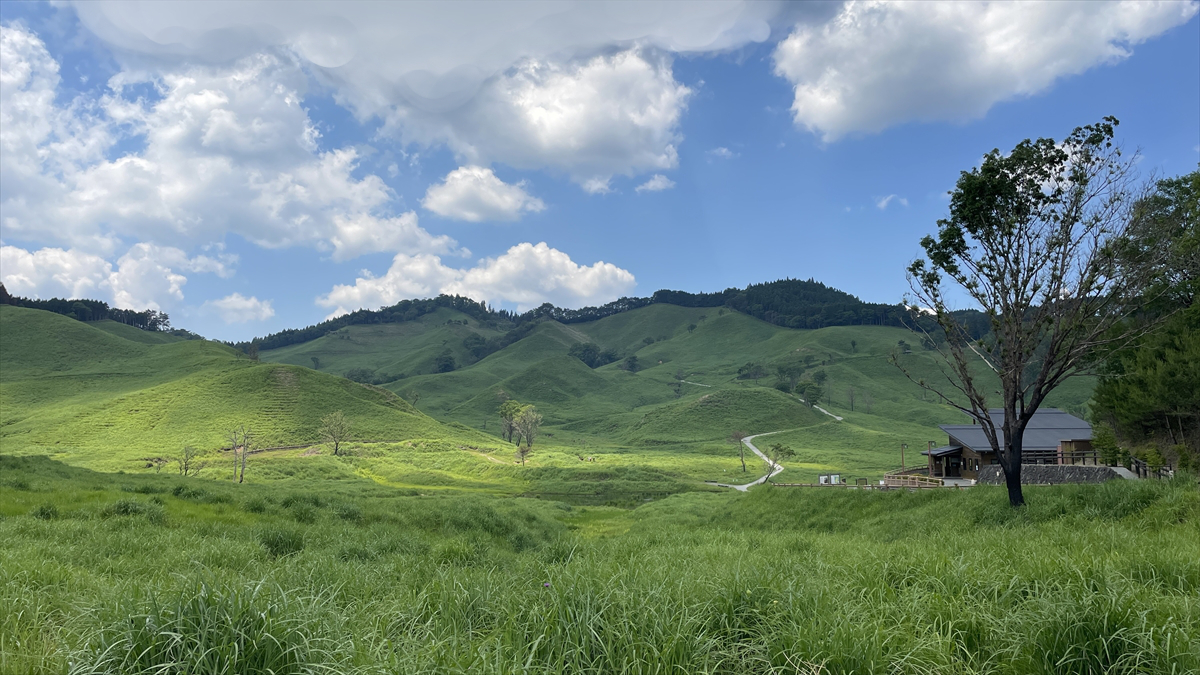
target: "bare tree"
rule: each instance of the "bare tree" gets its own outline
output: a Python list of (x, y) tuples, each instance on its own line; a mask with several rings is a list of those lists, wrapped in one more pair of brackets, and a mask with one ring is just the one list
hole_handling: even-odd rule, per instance
[(855, 411), (855, 389), (852, 385), (847, 388), (848, 401), (849, 407), (851, 411)]
[(182, 449), (176, 460), (178, 465), (178, 472), (180, 476), (186, 477), (198, 472), (200, 468), (196, 459), (198, 456), (198, 451), (194, 446), (186, 445)]
[(244, 475), (247, 461), (247, 457), (250, 451), (253, 439), (253, 433), (250, 428), (243, 427), (242, 432), (242, 444), (241, 461), (240, 474), (238, 480), (239, 484), (244, 481)]
[(527, 457), (532, 453), (532, 448), (529, 446), (524, 446), (518, 445), (515, 454), (522, 466), (525, 466)]
[(750, 435), (743, 431), (735, 431), (731, 433), (729, 440), (732, 443), (736, 444), (739, 450), (739, 456), (744, 474), (747, 470), (745, 460), (745, 452), (746, 446), (743, 440)]
[(233, 460), (233, 475), (231, 480), (236, 480), (241, 484), (244, 480), (244, 476), (247, 459), (253, 438), (253, 431), (244, 425), (239, 425), (238, 427), (229, 429), (225, 437), (229, 441)]
[(350, 439), (351, 429), (350, 423), (345, 417), (342, 411), (338, 410), (321, 418), (321, 425), (319, 431), (321, 437), (324, 442), (333, 444), (333, 456), (340, 456), (340, 445)]
[(864, 390), (861, 395), (861, 401), (866, 413), (869, 414), (871, 413), (873, 404), (873, 398), (869, 391)]
[[(938, 235), (921, 240), (929, 260), (917, 259), (908, 269), (912, 294), (907, 300), (918, 326), (927, 325), (927, 315), (936, 320), (944, 381), (936, 385), (909, 377), (978, 423), (1000, 461), (1013, 507), (1025, 504), (1020, 481), (1023, 438), (1026, 427), (1049, 393), (1069, 378), (1087, 371), (1097, 348), (1128, 343), (1149, 325), (1125, 321), (1147, 300), (1159, 247), (1128, 246), (1127, 231), (1134, 201), (1131, 159), (1125, 159), (1112, 141), (1117, 120), (1107, 116), (1102, 122), (1075, 129), (1061, 144), (1049, 138), (1020, 142), (1011, 153), (989, 152), (979, 168), (961, 174), (951, 198), (949, 217), (938, 222)], [(950, 311), (942, 280), (949, 279), (989, 316), (991, 333), (982, 339), (973, 338)], [(995, 387), (998, 378), (1000, 415), (989, 415), (989, 391)], [(892, 360), (904, 369), (898, 356)]]
[(161, 473), (162, 469), (170, 462), (169, 458), (159, 456), (151, 458), (148, 460), (157, 473)]

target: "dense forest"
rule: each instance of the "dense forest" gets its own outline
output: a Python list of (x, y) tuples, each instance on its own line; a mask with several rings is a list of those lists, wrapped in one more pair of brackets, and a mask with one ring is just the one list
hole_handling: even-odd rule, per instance
[(1175, 248), (1174, 259), (1184, 261), (1181, 267), (1161, 270), (1161, 282), (1142, 305), (1143, 315), (1136, 319), (1158, 329), (1143, 335), (1133, 345), (1106, 354), (1091, 410), (1098, 425), (1097, 446), (1106, 452), (1138, 456), (1153, 464), (1169, 464), (1181, 468), (1200, 468), (1200, 306), (1195, 302), (1200, 291), (1200, 170), (1185, 176), (1159, 181), (1157, 191), (1137, 204), (1133, 226), (1146, 246)]

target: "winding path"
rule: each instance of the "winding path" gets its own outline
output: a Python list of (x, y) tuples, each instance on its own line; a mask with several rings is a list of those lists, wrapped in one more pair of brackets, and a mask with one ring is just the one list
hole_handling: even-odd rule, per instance
[(761, 484), (784, 470), (783, 466), (777, 463), (773, 463), (768, 457), (753, 444), (753, 439), (764, 436), (780, 433), (785, 430), (767, 432), (745, 437), (741, 440), (745, 445), (764, 461), (768, 464), (769, 472), (756, 480), (746, 484), (739, 485), (719, 483), (715, 483), (716, 486), (730, 488), (744, 492), (753, 486)]

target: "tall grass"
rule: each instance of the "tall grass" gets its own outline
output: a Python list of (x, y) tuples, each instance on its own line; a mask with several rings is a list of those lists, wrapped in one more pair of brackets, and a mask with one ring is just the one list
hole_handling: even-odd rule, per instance
[[(157, 524), (136, 515), (99, 517), (129, 494), (111, 490), (73, 506), (70, 491), (45, 488), (24, 510), (0, 521), (0, 672), (151, 673), (757, 673), (1168, 674), (1200, 671), (1200, 493), (1191, 485), (1123, 483), (1031, 489), (1025, 512), (1006, 510), (1003, 490), (872, 494), (763, 488), (746, 495), (683, 494), (630, 511), (572, 508), (548, 502), (476, 497), (423, 498), (261, 490), (236, 503), (162, 494), (167, 519)], [(622, 521), (628, 531), (618, 536), (590, 536), (596, 517)], [(291, 510), (299, 504), (316, 512), (313, 524), (296, 523)], [(59, 517), (39, 520), (32, 509), (56, 503)]]

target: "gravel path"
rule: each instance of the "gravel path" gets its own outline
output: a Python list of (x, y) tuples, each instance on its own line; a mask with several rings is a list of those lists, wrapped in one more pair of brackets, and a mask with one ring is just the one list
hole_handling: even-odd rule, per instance
[(756, 480), (749, 483), (740, 485), (716, 483), (717, 487), (725, 487), (734, 489), (740, 491), (746, 491), (753, 486), (761, 484), (784, 470), (783, 466), (779, 464), (771, 462), (769, 458), (752, 443), (753, 439), (782, 432), (780, 431), (768, 432), (745, 437), (742, 441), (745, 445), (770, 466), (769, 472)]

